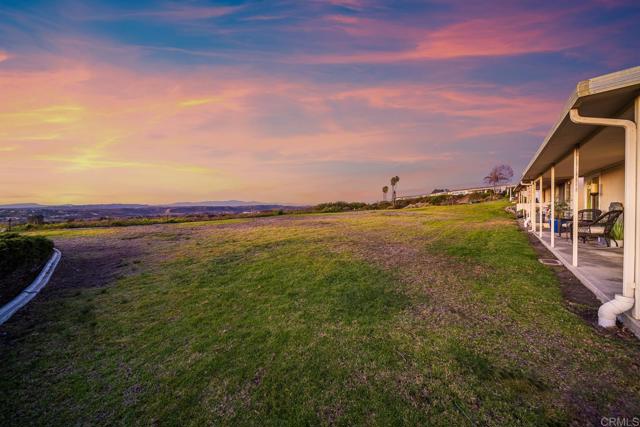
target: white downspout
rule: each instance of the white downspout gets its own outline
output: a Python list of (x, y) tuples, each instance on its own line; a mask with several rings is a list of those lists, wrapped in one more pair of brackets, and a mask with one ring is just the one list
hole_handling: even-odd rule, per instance
[(573, 214), (572, 227), (572, 265), (577, 268), (578, 264), (578, 240), (579, 224), (578, 220), (579, 212), (579, 195), (578, 193), (579, 187), (578, 183), (579, 179), (579, 158), (580, 150), (578, 146), (575, 146), (573, 152), (573, 169), (572, 192), (572, 199), (573, 205), (572, 210)]
[[(623, 284), (622, 295), (616, 294), (614, 299), (602, 305), (598, 310), (599, 325), (605, 327), (615, 326), (617, 316), (631, 309), (635, 305), (636, 262), (636, 247), (637, 243), (636, 218), (637, 158), (637, 132), (636, 123), (630, 120), (605, 118), (582, 117), (577, 109), (571, 109), (570, 118), (573, 123), (590, 125), (622, 127), (625, 131), (625, 173), (624, 240), (629, 239), (630, 244), (624, 244), (623, 265)], [(636, 114), (640, 103), (636, 98)]]

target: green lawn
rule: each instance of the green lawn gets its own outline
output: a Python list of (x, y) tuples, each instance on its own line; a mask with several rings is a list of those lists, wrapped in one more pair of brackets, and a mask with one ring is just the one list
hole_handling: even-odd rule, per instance
[[(635, 340), (599, 331), (566, 308), (554, 272), (540, 264), (525, 235), (504, 211), (503, 201), (484, 204), (404, 210), (268, 218), (226, 223), (169, 224), (157, 226), (48, 232), (71, 265), (74, 251), (94, 251), (119, 245), (137, 245), (131, 256), (121, 255), (118, 275), (105, 286), (64, 288), (58, 277), (22, 312), (1, 327), (0, 425), (156, 424), (161, 425), (301, 425), (332, 424), (539, 425), (598, 422), (601, 416), (640, 416), (640, 348)], [(70, 267), (59, 274), (75, 273)]]

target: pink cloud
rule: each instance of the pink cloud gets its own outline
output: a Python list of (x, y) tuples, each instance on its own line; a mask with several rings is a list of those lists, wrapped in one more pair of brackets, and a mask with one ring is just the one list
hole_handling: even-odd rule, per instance
[(466, 57), (508, 56), (523, 54), (561, 51), (587, 44), (601, 33), (602, 29), (594, 29), (587, 34), (576, 32), (566, 26), (564, 20), (568, 13), (564, 12), (554, 14), (540, 14), (516, 12), (486, 17), (471, 18), (457, 22), (432, 30), (427, 30), (369, 19), (338, 15), (330, 15), (324, 20), (337, 24), (342, 31), (355, 37), (367, 39), (374, 41), (381, 38), (401, 40), (410, 47), (383, 51), (352, 52), (343, 54), (317, 55), (305, 55), (294, 58), (295, 62), (314, 63), (385, 63), (401, 61), (426, 60), (439, 60)]
[(0, 62), (2, 62), (8, 59), (9, 59), (9, 55), (7, 53), (0, 50)]
[(548, 125), (554, 119), (559, 106), (556, 100), (542, 98), (534, 94), (518, 94), (490, 85), (456, 85), (452, 86), (424, 85), (391, 85), (344, 91), (333, 95), (334, 99), (360, 99), (373, 107), (381, 109), (394, 109), (419, 112), (427, 116), (439, 115), (450, 118), (452, 125), (450, 131), (458, 139), (515, 132), (525, 132), (529, 129)]

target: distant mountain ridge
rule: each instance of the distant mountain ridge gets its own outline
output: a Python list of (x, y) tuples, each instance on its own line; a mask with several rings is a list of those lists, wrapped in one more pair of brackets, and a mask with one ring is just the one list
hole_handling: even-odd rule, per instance
[(11, 209), (16, 209), (35, 208), (41, 208), (46, 206), (44, 205), (43, 205), (35, 203), (22, 203), (20, 204), (14, 204), (0, 205), (0, 209), (4, 208)]

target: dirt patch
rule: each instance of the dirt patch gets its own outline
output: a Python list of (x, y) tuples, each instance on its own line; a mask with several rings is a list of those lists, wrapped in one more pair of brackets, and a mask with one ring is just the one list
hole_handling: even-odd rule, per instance
[(215, 411), (219, 417), (228, 418), (235, 416), (238, 411), (245, 410), (251, 406), (251, 394), (255, 388), (259, 387), (266, 372), (264, 368), (259, 368), (252, 379), (244, 382), (238, 390), (231, 394), (226, 395), (216, 404)]
[(104, 287), (113, 283), (120, 278), (133, 274), (142, 273), (171, 256), (175, 251), (176, 247), (189, 240), (200, 231), (196, 228), (179, 228), (171, 224), (161, 224), (118, 228), (110, 233), (97, 236), (61, 237), (53, 239), (57, 248), (62, 251), (62, 259), (50, 282), (45, 289), (49, 293), (73, 289)]
[(355, 232), (351, 229), (348, 240), (334, 244), (337, 251), (347, 251), (358, 258), (372, 263), (386, 270), (395, 271), (402, 285), (401, 291), (425, 301), (415, 304), (407, 309), (407, 314), (415, 319), (419, 319), (434, 328), (465, 324), (470, 325), (488, 322), (499, 324), (503, 320), (496, 318), (500, 314), (489, 315), (484, 308), (475, 301), (472, 293), (467, 284), (473, 279), (478, 279), (491, 273), (479, 265), (471, 265), (447, 256), (431, 253), (425, 250), (430, 238), (422, 237), (406, 238), (401, 241), (387, 238), (386, 231)]
[(85, 238), (63, 240), (56, 242), (56, 246), (60, 249), (63, 255), (60, 263), (47, 288), (51, 291), (69, 289), (101, 287), (109, 284), (131, 270), (135, 260), (143, 255), (145, 249), (140, 244), (132, 243), (138, 241), (132, 240), (119, 242), (115, 239), (104, 239), (100, 240)]

